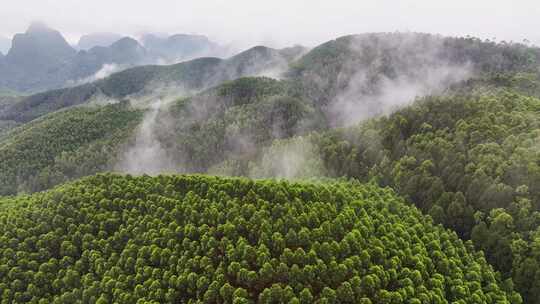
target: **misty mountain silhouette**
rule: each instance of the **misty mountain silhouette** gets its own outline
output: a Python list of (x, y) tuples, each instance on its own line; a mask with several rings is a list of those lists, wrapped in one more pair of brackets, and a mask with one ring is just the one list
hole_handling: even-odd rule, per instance
[(119, 34), (113, 33), (93, 33), (81, 36), (77, 45), (78, 50), (88, 50), (94, 47), (100, 46), (103, 47), (107, 47), (119, 40), (123, 38), (123, 36)]
[(0, 37), (0, 53), (4, 55), (8, 53), (8, 52), (11, 47), (11, 39), (1, 36)]
[(107, 65), (117, 65), (122, 69), (145, 64), (157, 63), (163, 60), (168, 61), (192, 57), (198, 54), (206, 54), (217, 49), (217, 45), (211, 42), (205, 36), (176, 35), (166, 38), (162, 41), (157, 38), (151, 44), (151, 50), (148, 50), (135, 39), (127, 37), (120, 37), (115, 34), (93, 34), (82, 37), (79, 44), (86, 47), (92, 46), (91, 48), (78, 51), (67, 42), (60, 32), (50, 28), (44, 24), (36, 22), (31, 24), (26, 32), (14, 36), (12, 47), (4, 58), (0, 58), (0, 88), (29, 93), (70, 86), (90, 78)]
[(178, 60), (194, 58), (196, 56), (209, 56), (214, 54), (218, 48), (216, 44), (212, 42), (205, 36), (197, 35), (178, 34), (167, 37), (155, 34), (144, 34), (141, 40), (144, 46), (150, 52), (166, 61), (178, 61)]

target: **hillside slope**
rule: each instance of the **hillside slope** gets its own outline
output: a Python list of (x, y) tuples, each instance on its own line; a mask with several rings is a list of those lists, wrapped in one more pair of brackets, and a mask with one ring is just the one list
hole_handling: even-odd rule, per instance
[[(322, 104), (328, 104), (347, 91), (353, 90), (356, 97), (377, 95), (387, 82), (392, 83), (397, 91), (402, 84), (415, 85), (423, 85), (437, 79), (443, 86), (457, 76), (453, 74), (466, 73), (454, 80), (463, 80), (481, 73), (497, 73), (538, 72), (540, 63), (540, 48), (514, 43), (499, 43), (472, 38), (457, 38), (421, 33), (367, 33), (364, 34), (344, 36), (321, 44), (292, 64), (289, 75), (292, 79), (300, 81), (309, 98)], [(440, 83), (430, 83), (435, 85)]]
[(4, 136), (0, 136), (0, 195), (8, 195), (20, 192), (31, 192), (43, 190), (71, 179), (104, 171), (111, 167), (122, 143), (126, 142), (132, 131), (141, 119), (142, 113), (134, 110), (126, 102), (102, 107), (75, 108), (51, 114), (7, 132)]
[(274, 139), (285, 138), (315, 130), (325, 129), (322, 113), (285, 82), (265, 77), (247, 77), (228, 82), (192, 97), (183, 99), (159, 112), (156, 125), (154, 126), (156, 138), (163, 144), (182, 172), (205, 172), (212, 166), (228, 159), (249, 158), (263, 146), (269, 145)]
[(534, 76), (522, 76), (502, 79), (508, 84), (513, 83), (515, 87), (488, 86), (444, 96), (432, 96), (419, 99), (415, 104), (398, 111), (387, 117), (378, 118), (353, 127), (312, 134), (306, 137), (276, 142), (270, 147), (264, 150), (259, 160), (248, 164), (230, 166), (233, 170), (224, 172), (230, 174), (239, 168), (250, 168), (240, 174), (260, 177), (279, 176), (294, 178), (316, 176), (351, 177), (366, 181), (374, 180), (383, 186), (390, 186), (438, 222), (456, 231), (464, 239), (472, 239), (477, 248), (485, 251), (489, 262), (507, 277), (512, 277), (527, 303), (540, 303), (540, 256), (538, 252), (540, 217), (540, 155), (538, 151), (540, 135), (540, 99), (524, 93), (535, 93)]
[(434, 225), (416, 209), (407, 206), (389, 190), (370, 185), (343, 183), (290, 183), (196, 176), (125, 177), (112, 175), (99, 175), (43, 193), (0, 200), (0, 285), (3, 300), (8, 302), (45, 301), (97, 303), (133, 303), (139, 300), (163, 303), (173, 303), (193, 301), (240, 303), (256, 301), (263, 303), (395, 303), (521, 303), (521, 297), (500, 281), (480, 253), (475, 253), (469, 244), (463, 244), (456, 235)]
[(254, 76), (263, 75), (265, 71), (278, 69), (287, 65), (289, 53), (264, 47), (255, 47), (225, 60), (216, 58), (201, 58), (173, 65), (163, 66), (144, 66), (132, 68), (112, 75), (104, 79), (74, 87), (49, 91), (29, 96), (14, 104), (0, 111), (0, 120), (9, 120), (21, 122), (26, 122), (48, 113), (67, 107), (82, 104), (94, 100), (118, 100), (130, 97), (136, 98), (141, 96), (154, 94), (169, 90), (177, 96), (186, 95), (218, 85), (223, 82), (246, 76)]
[[(188, 98), (181, 98), (161, 108), (141, 110), (131, 106), (129, 102), (105, 106), (75, 107), (49, 114), (0, 134), (0, 195), (14, 194), (23, 191), (32, 192), (39, 191), (68, 180), (99, 172), (110, 171), (141, 173), (156, 167), (167, 172), (205, 172), (211, 167), (228, 159), (244, 158), (257, 153), (259, 147), (269, 145), (275, 138), (285, 138), (315, 130), (324, 130), (322, 114), (285, 82), (263, 77), (248, 77), (225, 83)], [(147, 151), (155, 144), (164, 150), (167, 166), (162, 168), (157, 165), (166, 161)], [(149, 142), (141, 143), (141, 136), (149, 137)]]
[[(282, 75), (301, 89), (304, 97), (312, 101), (325, 112), (328, 121), (335, 126), (351, 125), (371, 116), (392, 112), (397, 107), (405, 105), (417, 96), (442, 93), (451, 85), (472, 78), (494, 73), (537, 72), (539, 68), (540, 52), (538, 48), (512, 43), (497, 43), (470, 38), (453, 38), (417, 33), (375, 33), (369, 34), (345, 36), (325, 43), (306, 53), (304, 49), (300, 47), (277, 50), (260, 46), (252, 48), (228, 59), (203, 58), (167, 66), (142, 66), (114, 74), (110, 77), (76, 87), (46, 92), (30, 96), (0, 112), (0, 120), (24, 122), (62, 108), (87, 102), (91, 100), (116, 99), (152, 94), (168, 89), (177, 94), (193, 93), (243, 76), (267, 76), (276, 77)], [(95, 69), (95, 64), (87, 60), (83, 60), (88, 67)]]

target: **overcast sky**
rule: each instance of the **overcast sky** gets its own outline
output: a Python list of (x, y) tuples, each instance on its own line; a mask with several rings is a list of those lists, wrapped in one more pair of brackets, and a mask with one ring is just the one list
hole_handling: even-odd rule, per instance
[(341, 0), (320, 1), (316, 0), (197, 0), (190, 1), (173, 0), (0, 0), (0, 35), (10, 37), (15, 33), (24, 31), (31, 21), (41, 21), (62, 32), (70, 42), (75, 43), (82, 34), (99, 31), (116, 32), (133, 35), (148, 31), (175, 33), (193, 33), (204, 34), (220, 42), (235, 42), (247, 45), (262, 44), (276, 47), (299, 43), (311, 46), (342, 35), (355, 33), (389, 31), (414, 31), (436, 33), (447, 35), (469, 35), (500, 40), (522, 41), (526, 39), (540, 46), (540, 1), (536, 0)]

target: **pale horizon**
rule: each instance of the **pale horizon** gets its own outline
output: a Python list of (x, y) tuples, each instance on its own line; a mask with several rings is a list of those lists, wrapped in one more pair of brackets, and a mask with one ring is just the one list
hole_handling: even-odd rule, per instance
[(155, 32), (171, 34), (179, 33), (204, 35), (219, 43), (246, 47), (254, 45), (266, 45), (272, 47), (283, 47), (299, 44), (311, 47), (343, 35), (373, 32), (421, 32), (451, 36), (470, 36), (498, 41), (528, 42), (540, 46), (540, 17), (540, 8), (535, 1), (527, 0), (520, 1), (519, 5), (506, 1), (468, 1), (460, 0), (449, 3), (435, 3), (423, 0), (393, 1), (389, 0), (375, 1), (359, 1), (340, 0), (317, 3), (305, 0), (288, 1), (276, 0), (262, 5), (258, 2), (242, 0), (231, 1), (209, 0), (186, 3), (171, 0), (143, 1), (118, 0), (113, 2), (104, 0), (86, 1), (52, 0), (25, 0), (19, 1), (7, 0), (0, 12), (0, 35), (10, 39), (14, 34), (24, 32), (32, 21), (40, 21), (61, 32), (70, 44), (76, 44), (82, 35), (100, 32), (111, 32), (135, 38), (141, 34)]

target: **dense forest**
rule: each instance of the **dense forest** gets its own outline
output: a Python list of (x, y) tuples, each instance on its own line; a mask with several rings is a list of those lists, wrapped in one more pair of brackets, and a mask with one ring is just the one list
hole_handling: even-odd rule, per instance
[(520, 295), (513, 291), (511, 282), (503, 282), (479, 252), (475, 252), (470, 242), (465, 244), (453, 233), (433, 224), (431, 218), (408, 206), (389, 189), (383, 189), (371, 184), (329, 182), (323, 183), (296, 183), (196, 176), (123, 177), (109, 174), (87, 178), (43, 193), (0, 200), (0, 285), (3, 303), (33, 302), (38, 303), (171, 303), (203, 301), (207, 303), (337, 303), (522, 303)]
[(131, 133), (131, 129), (135, 128), (141, 117), (141, 113), (131, 108), (129, 103), (125, 102), (101, 107), (80, 107), (54, 113), (9, 131), (0, 136), (0, 195), (8, 195), (23, 192), (33, 192), (43, 190), (71, 179), (89, 175), (109, 169), (116, 158), (118, 149)]
[(265, 47), (254, 47), (227, 59), (211, 58), (200, 58), (171, 65), (157, 66), (159, 65), (140, 66), (115, 73), (106, 78), (77, 86), (43, 92), (28, 96), (22, 97), (20, 101), (11, 104), (4, 109), (0, 108), (0, 120), (11, 120), (19, 122), (27, 122), (47, 114), (67, 107), (99, 101), (121, 100), (127, 98), (138, 99), (154, 95), (157, 91), (161, 95), (166, 93), (177, 96), (188, 95), (243, 76), (256, 76), (269, 69), (285, 69), (289, 61), (303, 50), (294, 48), (290, 49), (277, 50)]
[[(302, 55), (301, 47), (277, 51), (259, 46), (222, 62), (208, 57), (171, 66), (133, 68), (88, 85), (29, 96), (0, 98), (0, 195), (21, 195), (4, 198), (0, 204), (3, 254), (0, 285), (8, 301), (68, 302), (77, 298), (89, 303), (152, 301), (157, 302), (258, 302), (473, 303), (540, 303), (540, 142), (540, 100), (539, 49), (525, 45), (411, 33), (351, 35), (330, 41)], [(159, 161), (144, 145), (140, 154), (126, 153), (141, 146), (140, 133), (152, 139), (142, 144), (157, 144), (167, 158), (165, 173), (201, 173), (258, 178), (283, 178), (301, 180), (293, 183), (195, 176), (124, 177), (102, 174), (31, 196), (26, 195), (95, 173), (112, 171), (132, 173), (121, 164), (137, 162), (143, 170), (146, 162)], [(280, 66), (280, 80), (263, 76), (275, 76), (274, 66)], [(106, 103), (94, 102), (96, 95), (109, 98)], [(172, 91), (165, 87), (173, 83), (181, 86)], [(386, 94), (389, 89), (406, 93)], [(306, 182), (313, 177), (322, 181)], [(301, 243), (300, 231), (306, 232)]]
[[(240, 174), (258, 177), (271, 176), (296, 177), (324, 176), (347, 177), (366, 181), (373, 180), (384, 186), (390, 186), (435, 220), (454, 230), (464, 239), (472, 239), (477, 248), (485, 251), (489, 261), (507, 277), (512, 277), (528, 303), (538, 303), (540, 296), (540, 257), (536, 245), (540, 240), (537, 230), (540, 223), (540, 157), (538, 153), (540, 98), (519, 93), (535, 80), (532, 76), (523, 75), (515, 78), (504, 78), (505, 82), (514, 84), (514, 89), (490, 88), (479, 89), (482, 93), (457, 93), (452, 95), (425, 97), (417, 100), (415, 104), (386, 117), (374, 119), (355, 127), (311, 134), (305, 137), (277, 142), (265, 150), (259, 160), (248, 165), (224, 165), (221, 169), (224, 174)], [(293, 172), (283, 172), (283, 160), (292, 155), (302, 161), (302, 167)], [(237, 168), (249, 168), (242, 172)]]

